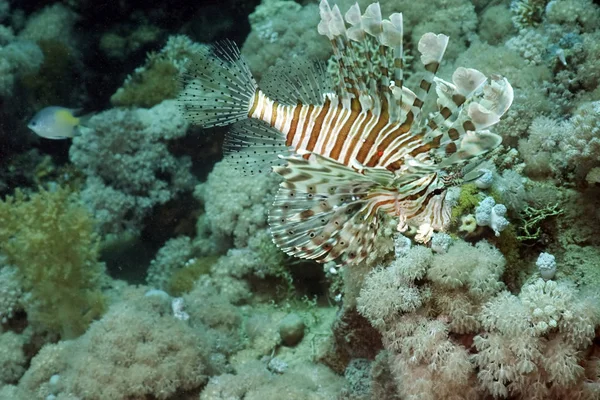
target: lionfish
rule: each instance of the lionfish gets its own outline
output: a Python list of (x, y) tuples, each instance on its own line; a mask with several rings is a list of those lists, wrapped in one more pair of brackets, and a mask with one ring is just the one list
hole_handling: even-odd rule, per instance
[[(446, 200), (447, 188), (460, 182), (453, 171), (471, 162), (500, 144), (502, 138), (486, 129), (497, 123), (512, 103), (513, 91), (507, 79), (494, 75), (489, 78), (475, 69), (458, 67), (449, 83), (435, 76), (449, 40), (444, 34), (425, 33), (416, 46), (425, 71), (415, 92), (403, 86), (403, 20), (401, 12), (383, 20), (378, 2), (370, 4), (362, 15), (357, 3), (343, 17), (337, 5), (331, 8), (326, 0), (321, 0), (318, 32), (330, 40), (339, 72), (338, 83), (334, 85), (323, 64), (301, 61), (284, 71), (275, 71), (264, 91), (260, 89), (236, 46), (230, 41), (222, 42), (203, 52), (182, 78), (184, 88), (179, 98), (182, 111), (191, 122), (206, 127), (233, 125), (225, 140), (224, 147), (235, 164), (252, 173), (271, 168), (283, 178), (268, 218), (273, 240), (287, 254), (305, 259), (342, 264), (362, 262), (372, 252), (385, 218), (397, 219), (399, 232), (409, 227), (418, 228), (417, 240), (427, 242), (434, 231), (442, 231), (450, 222), (450, 206)], [(438, 112), (424, 116), (424, 100), (435, 81)]]

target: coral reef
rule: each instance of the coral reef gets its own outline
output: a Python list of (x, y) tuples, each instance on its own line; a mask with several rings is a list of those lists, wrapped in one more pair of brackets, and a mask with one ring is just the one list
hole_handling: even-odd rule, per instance
[(77, 198), (73, 199), (68, 189), (58, 189), (53, 192), (43, 191), (28, 197), (20, 191), (0, 203), (0, 213), (2, 221), (0, 228), (0, 253), (6, 257), (6, 263), (17, 268), (23, 291), (28, 292), (27, 299), (22, 301), (29, 323), (38, 330), (57, 333), (64, 338), (71, 338), (84, 332), (92, 320), (101, 315), (104, 309), (104, 296), (100, 290), (104, 269), (103, 264), (98, 261), (98, 238), (93, 231), (93, 220), (84, 208), (77, 204)]
[(186, 157), (176, 157), (170, 153), (166, 142), (185, 135), (187, 124), (179, 114), (173, 101), (166, 101), (150, 109), (112, 109), (93, 116), (80, 136), (74, 138), (70, 151), (70, 159), (86, 176), (86, 182), (81, 195), (83, 201), (93, 213), (101, 233), (119, 233), (127, 232), (137, 235), (140, 231), (143, 218), (157, 205), (165, 203), (184, 191), (191, 191), (196, 179), (190, 173), (191, 161)]
[(135, 69), (132, 75), (127, 77), (122, 87), (117, 90), (111, 97), (111, 103), (115, 106), (133, 106), (149, 108), (154, 106), (166, 99), (174, 98), (179, 88), (178, 80), (185, 67), (186, 63), (191, 61), (203, 46), (193, 42), (187, 37), (183, 35), (169, 37), (164, 47), (158, 53), (149, 53), (144, 65)]
[[(514, 102), (495, 129), (504, 142), (474, 164), (448, 172), (452, 223), (425, 245), (415, 243), (432, 232), (409, 229), (399, 233), (396, 221), (382, 220), (374, 251), (361, 264), (334, 265), (290, 258), (277, 248), (269, 231), (268, 215), (281, 179), (274, 173), (248, 174), (236, 169), (228, 153), (222, 161), (223, 131), (189, 127), (176, 104), (181, 74), (204, 57), (211, 42), (228, 37), (238, 43), (253, 75), (267, 93), (286, 91), (281, 79), (270, 85), (268, 79), (312, 59), (329, 63), (329, 73), (339, 68), (327, 38), (318, 34), (319, 6), (317, 2), (284, 0), (224, 1), (210, 4), (120, 1), (109, 5), (89, 0), (39, 3), (0, 0), (0, 363), (0, 400), (132, 399), (442, 400), (446, 399), (595, 400), (600, 399), (600, 77), (600, 6), (593, 0), (508, 0), (499, 2), (456, 0), (380, 0), (382, 16), (403, 12), (404, 85), (423, 89), (415, 58), (419, 38), (428, 31), (450, 35), (450, 43), (436, 76), (447, 80), (458, 67), (475, 68), (487, 75), (504, 75), (514, 88)], [(81, 109), (81, 124), (73, 140), (49, 141), (25, 131), (29, 117), (50, 104)], [(363, 48), (352, 62), (357, 69), (374, 62), (373, 76), (380, 76), (393, 59), (367, 59)], [(344, 13), (356, 0), (333, 0)], [(424, 102), (425, 116), (437, 108), (433, 101)], [(357, 0), (363, 11), (374, 0)]]
[(85, 334), (77, 339), (46, 346), (32, 361), (32, 365), (19, 383), (19, 388), (33, 398), (71, 396), (102, 399), (111, 399), (123, 397), (142, 398), (146, 396), (152, 396), (158, 399), (168, 399), (179, 391), (186, 391), (196, 388), (205, 382), (210, 368), (209, 353), (210, 345), (199, 332), (171, 315), (169, 302), (158, 296), (140, 296), (139, 290), (125, 302), (114, 304), (100, 321), (95, 322)]

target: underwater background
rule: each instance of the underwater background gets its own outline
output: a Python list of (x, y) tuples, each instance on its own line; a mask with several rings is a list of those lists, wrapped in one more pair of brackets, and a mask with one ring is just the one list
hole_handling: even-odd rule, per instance
[[(427, 245), (415, 243), (415, 232), (384, 231), (377, 251), (362, 263), (340, 266), (289, 257), (272, 242), (267, 217), (281, 180), (274, 172), (246, 176), (222, 158), (226, 127), (203, 129), (186, 121), (177, 101), (186, 64), (213, 43), (227, 38), (235, 41), (259, 85), (269, 70), (284, 70), (300, 60), (322, 60), (335, 72), (330, 41), (318, 33), (319, 2), (286, 0), (177, 2), (107, 1), (0, 1), (0, 399), (225, 399), (600, 399), (600, 2), (588, 0), (469, 1), (465, 0), (380, 0), (382, 14), (404, 13), (405, 81), (418, 87), (416, 44), (426, 32), (444, 33), (451, 38), (437, 76), (448, 80), (458, 66), (506, 77), (514, 89), (514, 103), (493, 129), (503, 143), (484, 157), (481, 178), (458, 187), (447, 232), (435, 234)], [(38, 116), (54, 130), (59, 120), (73, 128), (49, 138), (32, 126)], [(355, 2), (338, 0), (342, 14)], [(372, 1), (358, 1), (363, 11)]]

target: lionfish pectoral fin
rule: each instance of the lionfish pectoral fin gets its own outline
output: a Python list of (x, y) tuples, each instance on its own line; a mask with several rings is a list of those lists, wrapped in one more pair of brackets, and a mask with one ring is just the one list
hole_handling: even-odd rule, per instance
[(486, 129), (497, 124), (512, 102), (514, 96), (512, 87), (506, 79), (494, 76), (489, 80), (480, 72), (474, 69), (458, 68), (453, 75), (453, 84), (436, 78), (439, 110), (427, 124), (423, 137), (432, 147), (434, 154), (443, 159), (442, 167), (468, 160), (491, 150), (501, 144), (502, 138)]
[(281, 157), (289, 156), (293, 154), (293, 149), (286, 145), (286, 138), (280, 131), (272, 127), (268, 123), (254, 119), (247, 119), (234, 124), (226, 135), (223, 146), (225, 154), (225, 159), (236, 169), (241, 171), (246, 175), (260, 174), (266, 171), (270, 171), (272, 166), (280, 165), (284, 165), (285, 161)]
[(445, 158), (438, 164), (440, 168), (445, 168), (452, 165), (462, 163), (484, 154), (490, 151), (500, 145), (502, 141), (502, 137), (489, 131), (485, 130), (476, 132), (469, 131), (462, 139), (457, 149), (451, 154), (446, 154)]
[(269, 223), (274, 242), (287, 254), (301, 258), (312, 259), (322, 263), (332, 261), (343, 264), (360, 262), (367, 258), (373, 248), (379, 227), (378, 210), (375, 193), (380, 185), (367, 177), (340, 163), (313, 153), (308, 159), (296, 156), (287, 158), (288, 165), (284, 167), (275, 167), (274, 171), (283, 177), (283, 181), (277, 194), (269, 216)]
[(462, 178), (462, 183), (469, 183), (479, 179), (486, 174), (485, 169), (480, 168), (483, 163), (483, 159), (479, 157), (475, 157), (463, 166), (461, 170)]
[(226, 126), (247, 118), (258, 87), (248, 66), (242, 57), (235, 43), (229, 40), (224, 40), (201, 50), (195, 56), (195, 60), (186, 65), (186, 71), (180, 78), (183, 89), (178, 98), (179, 107), (186, 118), (192, 123), (207, 128), (217, 126)]

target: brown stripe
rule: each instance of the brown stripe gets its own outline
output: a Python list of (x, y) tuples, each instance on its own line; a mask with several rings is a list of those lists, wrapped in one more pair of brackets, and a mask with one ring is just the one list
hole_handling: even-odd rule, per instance
[[(432, 192), (428, 194), (421, 204), (421, 205), (412, 216), (408, 217), (411, 218), (423, 212), (433, 197), (437, 195), (433, 191)], [(428, 186), (427, 184), (427, 189), (432, 183), (436, 180), (432, 180)]]
[(298, 126), (301, 111), (303, 106), (301, 105), (297, 105), (294, 109), (292, 119), (290, 126), (290, 129), (286, 137), (286, 146), (291, 146), (292, 143)]
[(455, 143), (453, 142), (452, 142), (445, 146), (446, 155), (447, 154), (453, 154), (457, 151), (457, 147)]
[(426, 152), (428, 152), (433, 147), (428, 143), (426, 143), (416, 148), (412, 151), (409, 154), (413, 157), (417, 156), (419, 154)]
[[(378, 152), (384, 152), (388, 147), (394, 140), (410, 131), (414, 118), (412, 111), (408, 111), (405, 122), (396, 129), (388, 133), (382, 141), (378, 146)], [(375, 166), (380, 157), (376, 153), (369, 161), (366, 165), (369, 166)], [(411, 139), (403, 145), (403, 146), (412, 141)]]
[(402, 160), (398, 160), (394, 162), (385, 166), (386, 169), (392, 172), (394, 172), (401, 168), (403, 164), (403, 162)]
[(278, 103), (274, 101), (272, 105), (272, 110), (271, 119), (270, 123), (271, 127), (274, 127), (277, 119), (277, 114)]
[(445, 107), (440, 110), (440, 114), (446, 121), (452, 114), (452, 113), (450, 109), (446, 107)]
[(304, 118), (304, 123), (302, 127), (302, 131), (298, 133), (300, 134), (300, 136), (298, 141), (298, 145), (297, 149), (299, 149), (307, 133), (308, 133), (307, 130), (311, 120), (312, 114), (315, 109), (315, 105), (311, 105), (305, 106), (303, 104), (303, 107), (307, 107), (307, 112)]
[[(360, 163), (364, 163), (367, 156), (379, 135), (382, 128), (386, 126), (389, 120), (389, 116), (386, 112), (382, 112), (377, 121), (377, 122), (370, 131), (368, 136), (361, 147), (357, 155), (357, 159)], [(365, 164), (368, 166), (373, 166), (375, 165)]]
[(414, 201), (424, 196), (427, 192), (429, 187), (432, 183), (436, 181), (435, 176), (433, 176), (426, 185), (424, 185), (422, 189), (418, 192), (412, 195), (408, 196), (402, 198), (402, 200)]
[(263, 103), (262, 105), (260, 114), (259, 119), (266, 122), (265, 119), (264, 115), (266, 110), (266, 98), (263, 97)]
[(404, 122), (395, 130), (389, 133), (384, 139), (381, 143), (382, 148), (387, 148), (393, 140), (400, 136), (401, 136), (410, 131), (411, 128), (414, 121), (414, 115), (412, 111), (409, 111), (406, 116)]
[(286, 179), (286, 183), (295, 182), (300, 182), (310, 180), (312, 177), (313, 176), (309, 174), (304, 172), (301, 172)]
[(429, 91), (431, 86), (431, 82), (425, 80), (421, 80), (420, 87), (422, 89), (426, 91), (427, 92)]
[[(356, 120), (360, 114), (360, 110), (356, 110), (352, 106), (350, 115), (347, 120), (342, 127), (337, 135), (335, 143), (329, 156), (335, 160), (342, 161), (338, 159), (340, 155), (343, 145), (346, 140), (353, 125)], [(348, 161), (345, 159), (344, 164), (348, 165)]]
[(454, 128), (452, 128), (448, 130), (448, 134), (451, 140), (457, 140), (460, 136), (459, 131)]
[(455, 106), (460, 106), (466, 101), (466, 97), (460, 94), (454, 94), (452, 97), (453, 102), (457, 105)]
[(300, 213), (300, 218), (303, 220), (307, 219), (313, 216), (314, 215), (314, 211), (312, 210), (305, 210)]
[(254, 113), (255, 112), (258, 105), (259, 90), (256, 90), (252, 104), (252, 106), (248, 114), (249, 117), (251, 117)]
[(322, 128), (324, 120), (331, 106), (331, 101), (327, 98), (315, 120), (310, 136), (307, 146), (306, 150), (313, 151), (319, 137), (319, 135), (323, 133)]
[[(341, 117), (344, 113), (342, 108), (338, 102), (338, 106), (336, 109), (334, 117), (331, 120), (331, 122), (326, 132), (324, 132), (325, 136), (323, 142), (323, 146), (322, 155), (326, 155), (331, 157), (331, 154), (325, 154), (329, 141), (332, 140), (332, 136), (334, 133), (334, 128), (337, 124)], [(336, 138), (338, 137), (336, 134)]]
[(439, 63), (435, 61), (425, 65), (425, 70), (434, 74), (436, 73), (439, 66)]
[(441, 143), (442, 135), (437, 135), (439, 136), (434, 137), (431, 142), (429, 142), (432, 148), (439, 148)]
[(424, 102), (420, 99), (417, 96), (413, 102), (413, 106), (414, 106), (420, 109), (423, 106)]
[(476, 129), (472, 121), (468, 120), (463, 123), (463, 129), (466, 131), (475, 131)]

